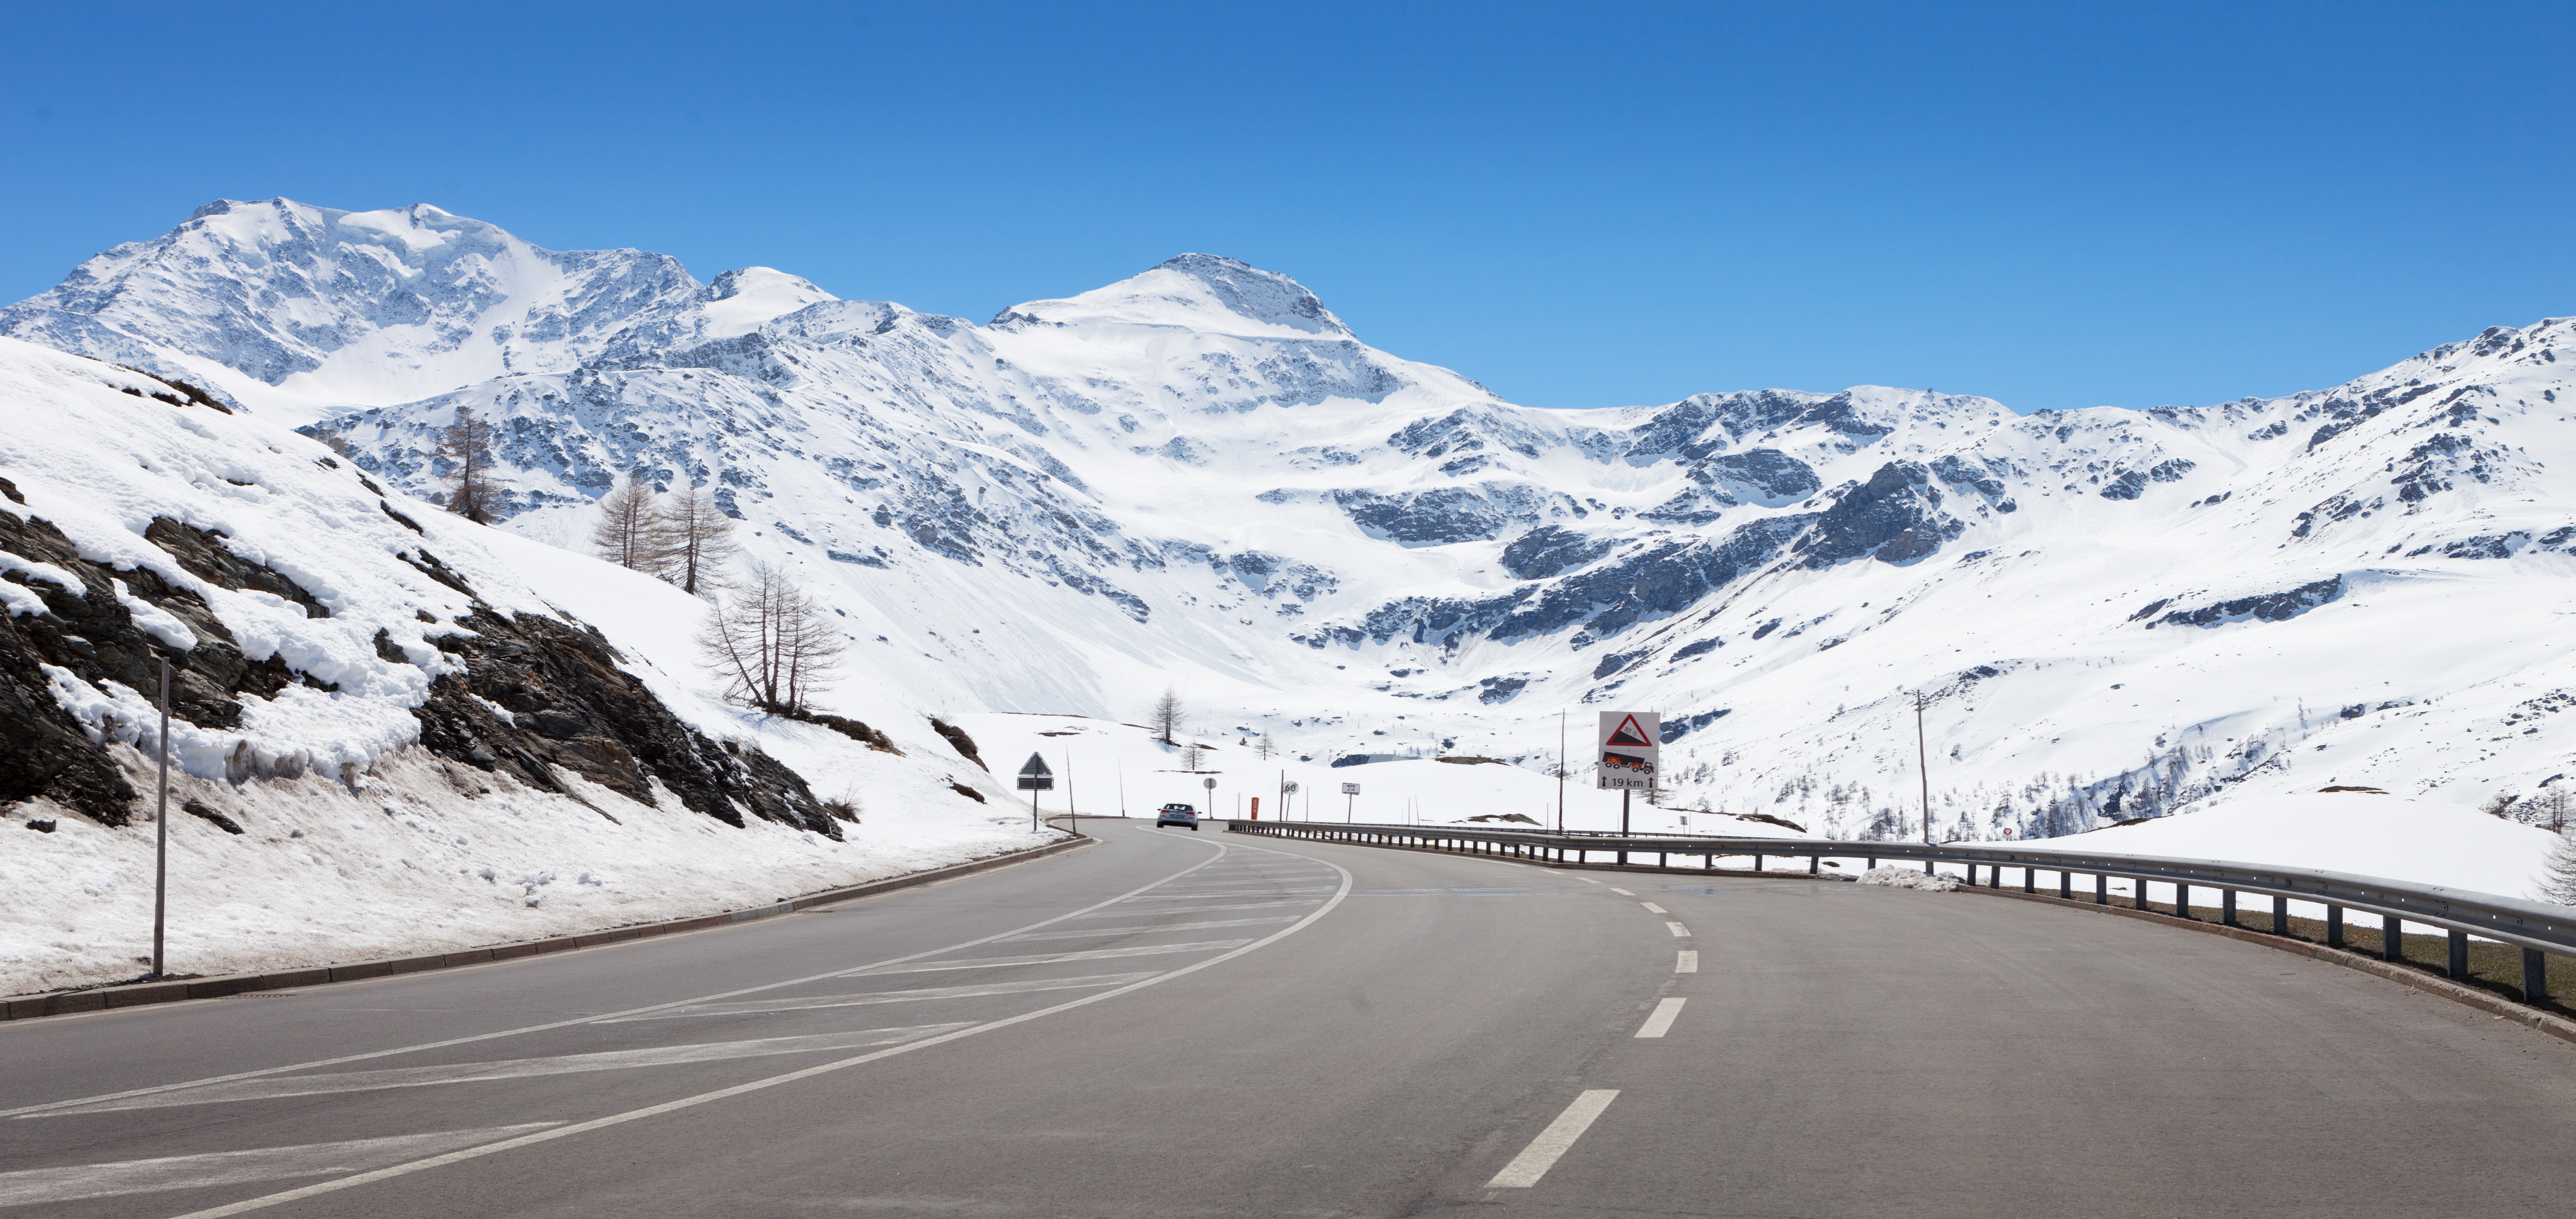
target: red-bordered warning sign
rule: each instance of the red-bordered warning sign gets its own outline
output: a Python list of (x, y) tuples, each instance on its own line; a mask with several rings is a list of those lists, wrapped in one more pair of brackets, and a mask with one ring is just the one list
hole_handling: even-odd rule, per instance
[(1596, 786), (1602, 790), (1650, 790), (1657, 787), (1660, 761), (1660, 713), (1649, 712), (1604, 712), (1599, 715)]

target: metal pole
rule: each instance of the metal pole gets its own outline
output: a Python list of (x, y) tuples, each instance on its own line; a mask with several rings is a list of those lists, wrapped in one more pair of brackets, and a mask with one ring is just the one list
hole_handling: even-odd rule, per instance
[(1928, 756), (1924, 726), (1924, 698), (1919, 690), (1914, 694), (1918, 725), (1918, 772), (1921, 782), (1923, 817), (1923, 841), (1928, 845), (1932, 843), (1931, 825), (1932, 819), (1928, 791)]
[(156, 872), (152, 962), (152, 977), (159, 978), (165, 974), (165, 951), (168, 764), (169, 702), (170, 670), (166, 656), (159, 658), (159, 774), (156, 810)]
[(1560, 710), (1560, 752), (1558, 772), (1558, 802), (1556, 824), (1556, 829), (1559, 834), (1564, 833), (1565, 809), (1565, 793), (1567, 741), (1566, 711)]
[[(1078, 818), (1078, 811), (1075, 805), (1074, 790), (1074, 778), (1070, 747), (1065, 750), (1068, 814), (1069, 822)], [(1078, 827), (1073, 830), (1078, 833)]]
[(1037, 789), (1033, 781), (1031, 787), (1032, 829), (1033, 834), (1041, 832), (1039, 814)]
[(1622, 849), (1618, 853), (1617, 862), (1624, 865), (1628, 862), (1628, 854), (1625, 849), (1626, 837), (1630, 831), (1631, 789), (1622, 788), (1622, 812), (1621, 821)]

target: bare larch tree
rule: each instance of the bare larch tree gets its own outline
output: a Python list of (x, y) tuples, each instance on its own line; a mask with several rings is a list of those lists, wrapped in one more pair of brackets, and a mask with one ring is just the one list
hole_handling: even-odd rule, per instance
[(718, 507), (711, 493), (703, 486), (685, 486), (669, 495), (659, 507), (659, 522), (668, 546), (663, 576), (694, 596), (723, 586), (721, 572), (738, 550), (732, 538), (733, 521)]
[(599, 555), (623, 567), (667, 578), (672, 565), (673, 535), (650, 485), (632, 476), (619, 481), (599, 502), (601, 515), (593, 530), (592, 541)]
[(1183, 711), (1181, 702), (1172, 688), (1167, 687), (1154, 704), (1150, 713), (1151, 726), (1157, 731), (1161, 743), (1167, 746), (1174, 745), (1173, 735), (1179, 730)]
[(756, 561), (748, 564), (741, 584), (712, 610), (698, 640), (706, 663), (727, 680), (727, 698), (775, 715), (803, 715), (806, 698), (828, 682), (847, 641), (829, 626), (814, 600), (777, 569)]
[(490, 425), (475, 415), (470, 407), (458, 406), (454, 422), (441, 435), (440, 453), (454, 463), (448, 475), (451, 490), (446, 503), (448, 510), (476, 523), (489, 524), (494, 519), (495, 497), (490, 481), (491, 453)]

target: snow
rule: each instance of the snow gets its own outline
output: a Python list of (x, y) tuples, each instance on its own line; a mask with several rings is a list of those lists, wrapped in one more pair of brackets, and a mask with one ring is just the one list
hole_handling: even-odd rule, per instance
[(2548, 853), (2559, 835), (2454, 804), (2369, 792), (2334, 792), (2224, 798), (2207, 802), (2185, 814), (2071, 836), (2017, 844), (2020, 849), (2140, 855), (2275, 865), (2387, 878), (2527, 900), (2541, 900), (2539, 886)]
[[(397, 494), (389, 504), (422, 526), (418, 534), (391, 519), (354, 471), (318, 444), (261, 418), (178, 406), (121, 392), (134, 379), (103, 364), (0, 337), (0, 471), (27, 501), (0, 509), (49, 521), (88, 559), (124, 570), (143, 568), (200, 597), (254, 662), (273, 655), (339, 690), (287, 685), (272, 700), (244, 695), (237, 729), (171, 722), (174, 969), (210, 974), (480, 944), (729, 909), (1014, 849), (1032, 840), (1000, 786), (929, 730), (927, 713), (860, 660), (825, 705), (889, 732), (906, 756), (884, 755), (822, 728), (745, 714), (721, 701), (691, 642), (706, 605), (655, 579), (464, 521)], [(850, 795), (867, 810), (842, 843), (758, 821), (736, 830), (662, 795), (655, 808), (585, 785), (585, 804), (422, 755), (413, 709), (458, 661), (433, 645), (473, 603), (402, 559), (426, 548), (502, 613), (566, 614), (603, 630), (656, 695), (700, 731), (761, 746), (806, 777), (819, 796)], [(106, 829), (41, 800), (7, 806), (0, 879), (0, 993), (97, 983), (135, 976), (138, 937), (148, 937), (152, 847), (148, 826)], [(47, 666), (45, 691), (149, 791), (159, 714), (146, 693)], [(158, 516), (221, 535), (225, 549), (291, 575), (331, 611), (326, 619), (272, 594), (210, 586), (143, 535)], [(176, 620), (116, 583), (140, 625), (180, 648), (197, 642)], [(246, 827), (239, 838), (176, 809), (197, 798)], [(69, 589), (81, 581), (56, 567), (13, 556), (10, 569)], [(45, 612), (24, 586), (3, 581), (13, 614)], [(409, 661), (387, 661), (373, 646), (381, 630)], [(951, 781), (988, 792), (989, 805), (956, 794)], [(29, 833), (17, 822), (54, 820), (55, 834)]]
[[(1630, 811), (1638, 830), (1855, 838), (1920, 834), (1917, 694), (1937, 839), (2016, 842), (2362, 784), (2452, 810), (2576, 777), (2576, 641), (2560, 623), (2576, 561), (2576, 413), (2576, 320), (2494, 328), (2323, 390), (2200, 407), (2017, 414), (1990, 399), (1884, 386), (1701, 394), (1663, 405), (1553, 412), (1510, 405), (1461, 374), (1367, 347), (1294, 278), (1210, 255), (1185, 255), (1093, 292), (1012, 306), (986, 325), (829, 295), (783, 271), (747, 267), (702, 286), (667, 259), (637, 251), (543, 251), (488, 225), (424, 208), (350, 214), (282, 200), (217, 205), (166, 237), (104, 253), (52, 292), (0, 313), (0, 332), (204, 378), (270, 423), (325, 419), (381, 486), (426, 497), (442, 487), (436, 432), (463, 407), (496, 422), (510, 518), (498, 534), (396, 499), (431, 531), (425, 544), (518, 608), (556, 607), (618, 639), (634, 670), (691, 722), (759, 740), (829, 793), (880, 763), (816, 728), (759, 722), (713, 700), (688, 658), (693, 612), (652, 582), (580, 560), (599, 493), (634, 470), (656, 487), (712, 485), (750, 555), (786, 568), (830, 608), (852, 644), (852, 673), (821, 705), (898, 735), (902, 800), (939, 800), (949, 777), (1008, 793), (925, 731), (929, 717), (967, 724), (1000, 771), (1042, 744), (1163, 798), (1197, 800), (1169, 757), (1120, 730), (1171, 687), (1223, 761), (1218, 812), (1289, 777), (1326, 796), (1358, 780), (1360, 818), (1555, 817), (1558, 716), (1574, 720), (1567, 826), (1615, 828), (1619, 801), (1592, 788), (1582, 728), (1599, 709), (1663, 712), (1666, 791)], [(287, 568), (335, 609), (311, 624), (235, 595), (218, 608), (230, 628), (304, 664), (355, 656), (344, 690), (414, 672), (326, 634), (342, 616), (437, 664), (406, 608), (445, 593), (382, 555), (407, 539), (365, 496), (288, 489), (232, 452), (246, 421), (140, 403), (109, 388), (131, 374), (87, 365), (97, 396), (210, 432), (40, 454), (47, 503), (90, 551), (160, 564), (133, 536), (164, 499)], [(357, 290), (242, 304), (270, 276), (384, 275), (419, 286), (438, 267), (437, 316), (472, 323), (450, 349)], [(303, 339), (327, 321), (367, 338), (325, 352)], [(1268, 732), (1283, 758), (1249, 765), (1238, 742)], [(2402, 852), (2382, 861), (2404, 880), (2436, 875)], [(303, 538), (349, 529), (308, 560)], [(342, 543), (376, 555), (343, 573)]]

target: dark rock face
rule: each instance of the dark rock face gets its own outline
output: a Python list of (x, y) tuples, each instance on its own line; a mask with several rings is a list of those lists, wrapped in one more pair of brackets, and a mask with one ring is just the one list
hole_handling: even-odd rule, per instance
[(947, 740), (960, 755), (989, 772), (990, 768), (980, 757), (977, 745), (963, 729), (933, 718), (930, 723), (935, 732)]
[(1939, 511), (1942, 499), (1929, 469), (1917, 462), (1894, 462), (1881, 466), (1867, 482), (1838, 492), (1832, 505), (1815, 518), (1815, 527), (1794, 546), (1805, 568), (1818, 569), (1865, 556), (1896, 565), (1915, 561), (1937, 552), (1942, 543), (1962, 534), (1965, 524)]
[(1728, 491), (1745, 500), (1776, 507), (1803, 499), (1822, 489), (1822, 482), (1808, 464), (1775, 449), (1762, 448), (1706, 457), (1694, 463), (1686, 473), (1701, 485)]
[(440, 637), (438, 647), (465, 660), (466, 676), (442, 676), (417, 714), (422, 722), (422, 744), (441, 756), (490, 772), (505, 771), (538, 789), (578, 795), (553, 772), (558, 767), (651, 806), (655, 778), (693, 810), (741, 827), (744, 813), (838, 839), (839, 826), (820, 806), (800, 776), (757, 749), (715, 741), (678, 720), (638, 678), (618, 667), (620, 657), (598, 632), (526, 613), (507, 617), (483, 607), (457, 622), (475, 634)]
[[(249, 663), (228, 631), (195, 594), (176, 588), (146, 568), (121, 572), (82, 559), (70, 541), (48, 521), (0, 511), (0, 549), (61, 568), (84, 584), (81, 595), (18, 572), (5, 577), (43, 598), (48, 613), (0, 616), (0, 802), (48, 796), (107, 826), (127, 825), (134, 792), (102, 746), (91, 744), (82, 726), (56, 705), (39, 665), (63, 668), (94, 685), (113, 680), (149, 697), (158, 691), (158, 662), (166, 657), (172, 665), (172, 716), (204, 728), (228, 729), (241, 723), (240, 693), (269, 696), (298, 679), (276, 660)], [(113, 591), (119, 581), (135, 596), (180, 619), (198, 638), (198, 647), (184, 654), (167, 648), (138, 628)], [(153, 522), (146, 535), (218, 550), (213, 538), (164, 519)], [(291, 582), (263, 569), (263, 588), (308, 605), (313, 599)], [(209, 554), (197, 554), (210, 572), (221, 570)]]
[(1337, 491), (1334, 497), (1355, 523), (1375, 534), (1406, 545), (1427, 546), (1493, 538), (1512, 520), (1510, 515), (1473, 490), (1462, 488), (1438, 488), (1428, 491), (1388, 497), (1367, 491)]
[(1663, 743), (1669, 744), (1730, 714), (1732, 708), (1723, 708), (1664, 721), (1662, 728)]
[[(743, 809), (763, 818), (838, 836), (800, 777), (758, 750), (719, 744), (681, 723), (638, 679), (616, 667), (618, 656), (600, 636), (552, 619), (479, 610), (459, 622), (479, 636), (441, 638), (439, 647), (466, 660), (467, 674), (440, 678), (420, 709), (423, 745), (441, 756), (487, 771), (507, 770), (539, 789), (572, 794), (551, 768), (560, 767), (649, 805), (656, 777), (689, 807), (739, 826)], [(172, 716), (206, 729), (238, 728), (245, 694), (269, 697), (298, 680), (328, 690), (275, 658), (252, 663), (204, 601), (144, 568), (121, 572), (82, 560), (67, 538), (46, 521), (0, 512), (0, 549), (66, 570), (85, 585), (81, 595), (18, 572), (8, 577), (44, 599), (48, 613), (0, 617), (0, 802), (47, 796), (111, 827), (127, 824), (136, 794), (113, 761), (53, 699), (39, 665), (56, 665), (95, 685), (113, 681), (149, 696), (158, 689), (157, 661), (172, 662)], [(163, 518), (145, 531), (191, 574), (223, 588), (265, 591), (322, 616), (327, 610), (295, 581), (231, 553), (219, 536)], [(130, 594), (181, 620), (199, 639), (195, 649), (177, 654), (141, 631), (113, 591), (120, 580)], [(426, 552), (413, 554), (413, 565), (470, 594), (462, 581)], [(404, 658), (379, 635), (379, 655)]]
[[(2161, 625), (2183, 625), (2207, 628), (2245, 620), (2283, 622), (2340, 598), (2345, 591), (2343, 577), (2339, 575), (2284, 591), (2230, 600), (2195, 609), (2172, 611), (2148, 623), (2149, 629)], [(2132, 622), (2149, 616), (2170, 603), (2160, 599), (2130, 617)]]
[(1615, 540), (1590, 538), (1558, 526), (1546, 526), (1526, 533), (1506, 546), (1502, 554), (1503, 565), (1515, 578), (1527, 580), (1549, 578), (1589, 563), (1616, 548)]

